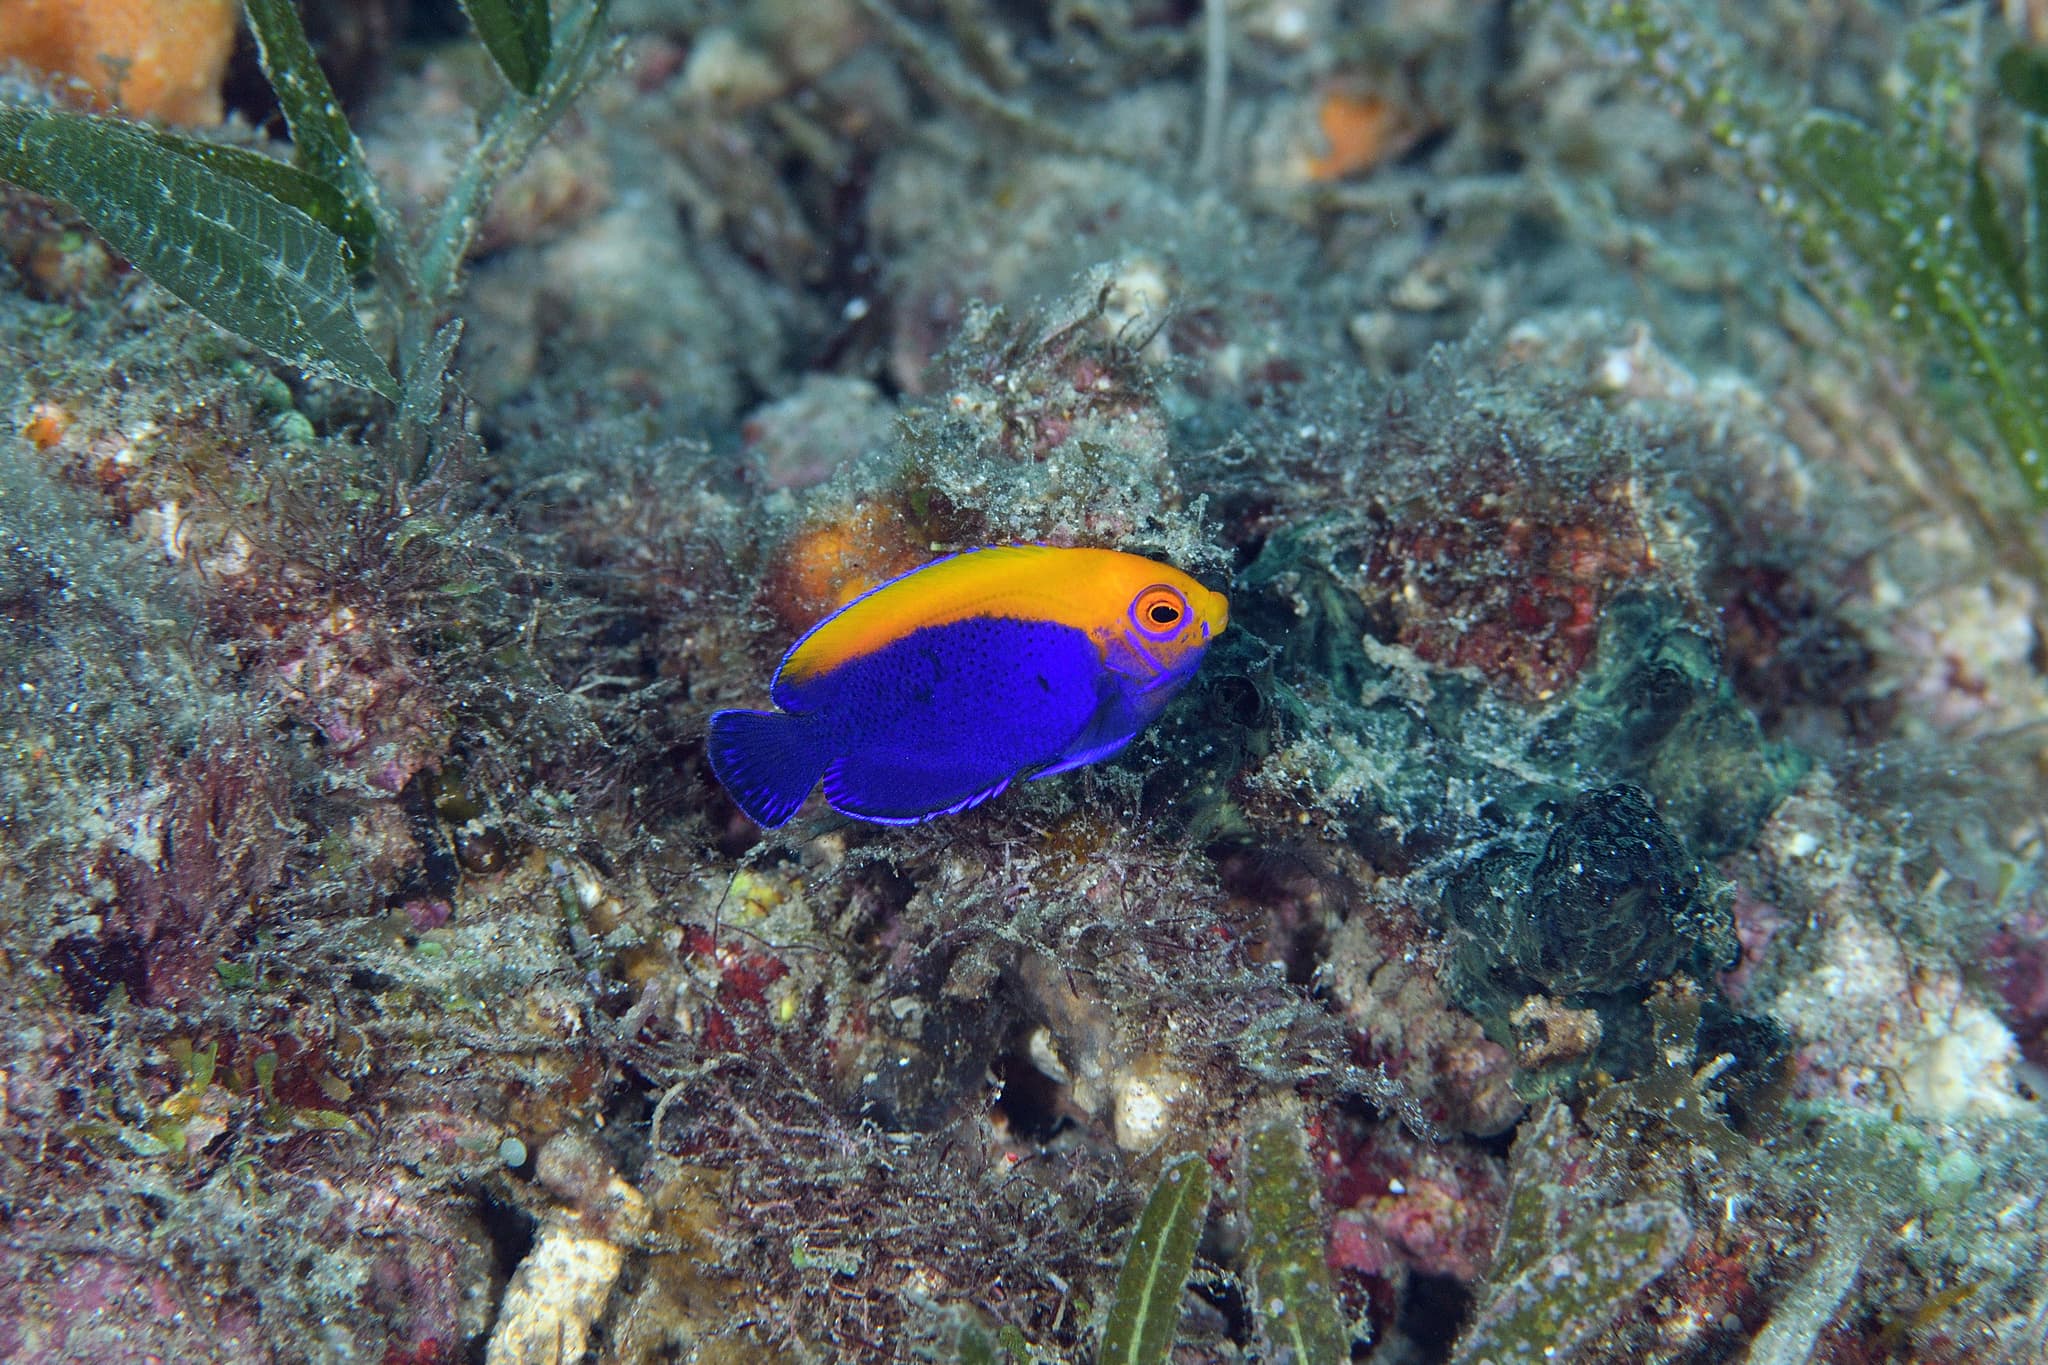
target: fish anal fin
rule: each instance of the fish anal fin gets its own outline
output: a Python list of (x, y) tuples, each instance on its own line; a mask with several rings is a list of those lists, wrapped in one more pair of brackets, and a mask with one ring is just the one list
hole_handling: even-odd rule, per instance
[(824, 793), (832, 808), (850, 817), (876, 823), (908, 825), (967, 810), (997, 796), (1008, 787), (1013, 775), (1006, 774), (995, 780), (850, 756), (832, 760), (823, 773)]

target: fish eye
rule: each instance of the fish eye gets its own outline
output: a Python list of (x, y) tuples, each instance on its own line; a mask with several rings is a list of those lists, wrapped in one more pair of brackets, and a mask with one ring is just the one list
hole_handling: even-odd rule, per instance
[(1168, 585), (1154, 585), (1141, 592), (1133, 602), (1130, 611), (1131, 618), (1141, 631), (1152, 638), (1166, 638), (1175, 633), (1189, 614), (1187, 604), (1181, 593)]

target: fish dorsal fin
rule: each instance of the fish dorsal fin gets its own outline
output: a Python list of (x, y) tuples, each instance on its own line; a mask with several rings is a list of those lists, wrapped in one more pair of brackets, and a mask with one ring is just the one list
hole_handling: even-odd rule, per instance
[(1121, 587), (1106, 570), (1113, 561), (1129, 558), (1113, 551), (1031, 545), (1010, 545), (964, 551), (931, 562), (869, 590), (814, 626), (784, 656), (771, 691), (779, 704), (788, 705), (791, 692), (844, 664), (883, 648), (916, 630), (984, 616), (1055, 622), (1090, 632), (1102, 622), (1106, 611), (1120, 615), (1124, 604), (1106, 600), (1104, 586)]

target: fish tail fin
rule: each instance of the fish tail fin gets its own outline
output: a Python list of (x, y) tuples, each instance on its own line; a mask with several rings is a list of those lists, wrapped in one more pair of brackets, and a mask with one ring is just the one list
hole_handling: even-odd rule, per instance
[(815, 729), (809, 717), (782, 712), (729, 709), (715, 712), (709, 722), (709, 757), (716, 776), (743, 811), (761, 827), (773, 829), (787, 822), (798, 810), (821, 777), (827, 758), (817, 753)]

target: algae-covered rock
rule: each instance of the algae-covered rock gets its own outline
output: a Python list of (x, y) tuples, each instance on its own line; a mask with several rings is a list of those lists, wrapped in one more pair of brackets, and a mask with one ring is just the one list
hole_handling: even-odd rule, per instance
[[(1557, 1080), (1578, 1074), (1597, 1061), (1612, 1072), (1632, 1072), (1648, 1059), (1648, 1022), (1640, 1006), (1653, 983), (1675, 975), (1703, 982), (1734, 958), (1736, 942), (1725, 882), (1693, 856), (1639, 787), (1621, 784), (1585, 792), (1561, 812), (1536, 855), (1508, 846), (1483, 854), (1450, 880), (1440, 903), (1454, 946), (1451, 992), (1503, 1044), (1539, 1013), (1568, 1016), (1575, 1010), (1591, 1011), (1583, 1046), (1522, 1047), (1531, 1069), (1517, 1084), (1547, 1086), (1533, 1078), (1549, 1070)], [(1717, 1019), (1740, 1018), (1717, 1010)]]
[(1766, 737), (1748, 708), (1739, 700), (1711, 636), (1653, 595), (1629, 595), (1615, 602), (1603, 625), (1603, 657), (1553, 732), (1556, 756), (1571, 756), (1641, 786), (1654, 797), (1659, 813), (1700, 857), (1713, 858), (1747, 845), (1808, 768), (1811, 761), (1792, 746)]

